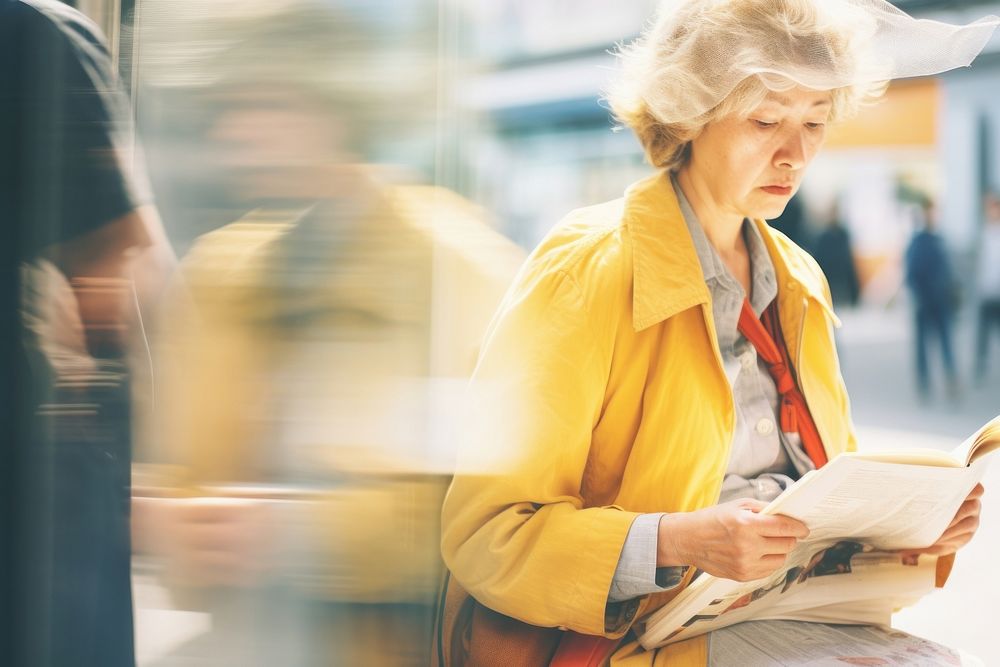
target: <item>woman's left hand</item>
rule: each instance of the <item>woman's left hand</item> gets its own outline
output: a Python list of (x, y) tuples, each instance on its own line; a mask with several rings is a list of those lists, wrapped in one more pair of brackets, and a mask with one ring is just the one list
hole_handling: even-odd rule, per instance
[(922, 549), (902, 550), (903, 556), (926, 554), (942, 556), (954, 553), (970, 541), (978, 528), (980, 521), (981, 503), (980, 499), (984, 492), (983, 484), (977, 484), (960, 507), (950, 524), (938, 540), (931, 546)]

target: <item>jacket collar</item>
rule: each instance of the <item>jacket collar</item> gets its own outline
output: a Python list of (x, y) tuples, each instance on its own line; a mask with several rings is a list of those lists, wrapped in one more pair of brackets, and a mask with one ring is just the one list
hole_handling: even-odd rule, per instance
[[(694, 245), (687, 228), (667, 172), (661, 172), (631, 185), (625, 194), (624, 221), (632, 243), (633, 265), (633, 326), (636, 331), (641, 331), (693, 306), (710, 302), (710, 295)], [(775, 267), (780, 299), (784, 293), (799, 289), (833, 315), (821, 274), (788, 239), (761, 220), (755, 220)]]

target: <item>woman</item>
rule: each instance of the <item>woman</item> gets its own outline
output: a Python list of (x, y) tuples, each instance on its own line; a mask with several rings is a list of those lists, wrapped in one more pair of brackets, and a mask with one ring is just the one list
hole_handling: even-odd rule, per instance
[[(611, 664), (704, 664), (706, 644), (703, 636), (646, 653), (626, 634), (635, 621), (672, 600), (698, 571), (749, 581), (773, 573), (808, 529), (793, 519), (755, 513), (795, 478), (856, 446), (832, 335), (833, 315), (827, 283), (812, 258), (763, 222), (780, 214), (824, 141), (827, 127), (881, 92), (887, 78), (939, 71), (958, 65), (930, 53), (919, 65), (890, 57), (885, 48), (932, 38), (968, 61), (978, 53), (995, 24), (955, 27), (915, 22), (886, 4), (800, 0), (690, 0), (665, 3), (653, 28), (623, 54), (622, 80), (609, 97), (617, 117), (634, 130), (657, 174), (632, 186), (623, 199), (576, 211), (555, 228), (531, 256), (503, 303), (489, 331), (474, 380), (476, 433), (443, 507), (443, 554), (450, 573), (438, 642), (442, 658), (452, 664), (548, 664), (564, 631), (624, 639)], [(969, 540), (978, 521), (978, 500), (972, 496), (932, 551), (949, 554)], [(773, 377), (759, 338), (760, 317), (795, 374)], [(783, 416), (794, 410), (798, 426)]]

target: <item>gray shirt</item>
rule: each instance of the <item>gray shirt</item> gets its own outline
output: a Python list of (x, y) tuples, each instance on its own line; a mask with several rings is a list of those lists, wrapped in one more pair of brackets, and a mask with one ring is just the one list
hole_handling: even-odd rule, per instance
[[(728, 270), (709, 240), (677, 182), (673, 180), (681, 211), (695, 247), (710, 294), (717, 339), (725, 371), (733, 392), (736, 420), (730, 458), (719, 499), (720, 503), (743, 497), (769, 501), (776, 497), (795, 479), (814, 467), (802, 448), (798, 434), (783, 433), (778, 426), (779, 395), (766, 365), (752, 345), (737, 329), (745, 293), (742, 285)], [(668, 589), (680, 583), (686, 567), (656, 568), (658, 526), (662, 513), (643, 514), (633, 522), (625, 542), (609, 593), (609, 602), (617, 602)], [(750, 304), (758, 317), (777, 296), (777, 282), (773, 264), (759, 231), (752, 222), (744, 219), (742, 231), (750, 258), (751, 276)]]

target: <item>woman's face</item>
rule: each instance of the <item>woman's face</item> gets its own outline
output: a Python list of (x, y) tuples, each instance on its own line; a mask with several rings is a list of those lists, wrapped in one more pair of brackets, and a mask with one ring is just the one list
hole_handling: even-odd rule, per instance
[(772, 219), (779, 215), (799, 186), (805, 170), (822, 145), (832, 104), (830, 92), (797, 88), (788, 91), (769, 93), (763, 102), (747, 116), (731, 115), (706, 126), (692, 142), (690, 161), (685, 167), (724, 213), (737, 214), (742, 217)]

